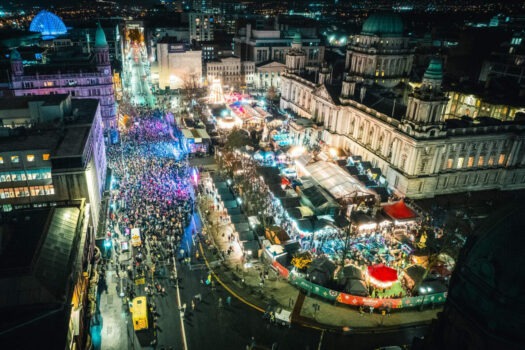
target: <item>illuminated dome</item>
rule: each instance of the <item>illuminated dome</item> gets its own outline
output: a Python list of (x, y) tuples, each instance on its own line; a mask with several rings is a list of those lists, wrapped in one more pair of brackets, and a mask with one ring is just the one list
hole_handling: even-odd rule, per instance
[(63, 34), (67, 33), (66, 27), (61, 19), (56, 15), (50, 12), (43, 10), (38, 13), (33, 19), (30, 25), (30, 32), (40, 32), (42, 36), (54, 36)]
[(393, 13), (377, 13), (371, 15), (364, 23), (362, 29), (362, 34), (368, 35), (389, 36), (402, 36), (404, 30), (404, 26), (401, 18), (397, 15)]

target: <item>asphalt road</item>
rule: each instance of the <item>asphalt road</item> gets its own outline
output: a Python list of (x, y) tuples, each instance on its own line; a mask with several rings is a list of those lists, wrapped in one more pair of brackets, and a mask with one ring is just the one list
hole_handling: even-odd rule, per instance
[[(211, 286), (200, 282), (207, 279), (208, 269), (200, 262), (195, 259), (195, 252), (191, 237), (194, 229), (198, 232), (201, 222), (196, 214), (186, 232), (181, 247), (186, 247), (185, 252), (190, 248), (192, 260), (190, 265), (177, 262), (177, 271), (179, 279), (179, 289), (181, 304), (186, 304), (186, 310), (183, 321), (187, 344), (187, 349), (193, 350), (208, 349), (243, 349), (254, 340), (256, 344), (271, 348), (274, 343), (276, 349), (303, 350), (344, 348), (349, 349), (373, 349), (377, 347), (396, 344), (411, 344), (413, 337), (424, 335), (426, 327), (416, 327), (374, 334), (354, 333), (350, 330), (347, 334), (331, 333), (295, 325), (290, 328), (273, 325), (263, 318), (261, 313), (232, 296), (230, 307), (225, 303), (229, 293), (219, 285)], [(157, 349), (167, 348), (183, 349), (181, 321), (175, 288), (171, 285), (168, 289), (168, 295), (163, 297), (155, 297), (160, 315)], [(197, 302), (194, 311), (191, 307), (191, 302), (196, 294), (201, 294), (202, 302)], [(169, 284), (166, 280), (165, 285)]]
[(151, 92), (151, 88), (149, 84), (149, 73), (148, 73), (143, 60), (143, 56), (138, 48), (133, 47), (127, 61), (124, 65), (124, 68), (128, 74), (129, 80), (126, 86), (130, 86), (130, 92), (132, 96), (132, 102), (138, 104), (146, 104), (150, 107), (154, 107), (154, 98)]

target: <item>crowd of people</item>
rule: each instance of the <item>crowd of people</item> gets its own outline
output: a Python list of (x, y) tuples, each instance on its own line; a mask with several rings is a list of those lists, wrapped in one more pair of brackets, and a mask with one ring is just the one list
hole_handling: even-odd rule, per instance
[[(171, 130), (172, 126), (157, 113), (150, 112), (131, 125), (129, 129), (122, 133), (120, 145), (114, 145), (108, 149), (108, 163), (113, 172), (116, 187), (111, 190), (111, 206), (107, 233), (117, 241), (129, 239), (133, 228), (139, 228), (141, 244), (134, 248), (132, 263), (117, 264), (117, 273), (125, 269), (129, 278), (135, 278), (152, 273), (152, 266), (157, 266), (156, 271), (168, 274), (168, 271), (160, 271), (163, 267), (172, 262), (178, 253), (177, 247), (192, 216), (194, 203), (193, 198), (193, 187), (189, 179), (191, 173), (184, 152), (179, 150)], [(144, 291), (150, 295), (155, 292), (162, 295), (165, 288), (159, 284), (146, 284)], [(126, 293), (131, 300), (135, 295), (134, 284), (130, 283)]]

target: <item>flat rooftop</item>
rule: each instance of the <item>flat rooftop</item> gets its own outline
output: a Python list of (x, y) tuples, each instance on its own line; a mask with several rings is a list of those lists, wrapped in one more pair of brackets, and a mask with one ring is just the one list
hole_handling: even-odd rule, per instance
[[(30, 128), (19, 130), (11, 135), (0, 138), (0, 152), (32, 150), (50, 150), (52, 157), (66, 157), (82, 155), (99, 103), (98, 99), (72, 99), (71, 106), (76, 116), (70, 121), (65, 121), (62, 125), (58, 126), (48, 125), (37, 128)], [(23, 102), (26, 107), (28, 102), (41, 100), (45, 98), (47, 103), (54, 103), (60, 99), (54, 97), (62, 95), (51, 95), (47, 96), (28, 96), (5, 99), (0, 99), (0, 104), (18, 106)], [(5, 100), (10, 100), (13, 102), (5, 102)], [(27, 99), (29, 97), (36, 99)]]
[(49, 106), (58, 105), (62, 102), (67, 99), (68, 95), (66, 94), (55, 94), (57, 95), (35, 96), (21, 96), (5, 98), (0, 98), (0, 110), (4, 110), (21, 109), (28, 108), (28, 103), (33, 102), (44, 101), (43, 106)]

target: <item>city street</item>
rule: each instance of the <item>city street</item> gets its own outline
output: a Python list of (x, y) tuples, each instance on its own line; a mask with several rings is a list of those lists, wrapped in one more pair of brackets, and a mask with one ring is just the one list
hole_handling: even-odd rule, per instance
[(131, 95), (131, 103), (141, 106), (147, 106), (151, 108), (155, 107), (155, 99), (152, 93), (149, 78), (149, 63), (145, 54), (143, 54), (144, 49), (137, 45), (131, 47), (125, 63), (124, 86)]

